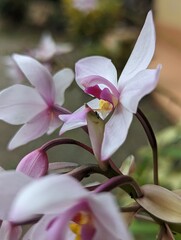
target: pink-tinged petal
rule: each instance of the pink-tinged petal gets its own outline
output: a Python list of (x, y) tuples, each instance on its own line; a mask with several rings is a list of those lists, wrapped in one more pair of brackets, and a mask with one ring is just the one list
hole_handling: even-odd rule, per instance
[(34, 59), (30, 57), (16, 54), (12, 56), (18, 66), (30, 82), (35, 87), (46, 102), (49, 106), (50, 105), (53, 103), (54, 103), (55, 94), (55, 90), (52, 77), (47, 69), (37, 61)]
[(90, 111), (88, 107), (87, 109), (85, 106), (83, 106), (81, 107), (73, 113), (71, 114), (67, 114), (59, 115), (59, 117), (64, 123), (61, 128), (59, 134), (61, 135), (67, 131), (84, 126), (87, 124), (86, 117), (88, 111)]
[(119, 93), (116, 86), (115, 86), (108, 80), (100, 76), (96, 75), (91, 75), (89, 76), (88, 76), (82, 79), (81, 84), (85, 89), (91, 87), (96, 86), (94, 85), (99, 85), (102, 89), (106, 87), (110, 90), (113, 95), (115, 95), (115, 97), (118, 97), (119, 95)]
[(0, 119), (5, 121), (11, 124), (22, 124), (28, 121), (34, 117), (36, 115), (47, 107), (45, 103), (36, 90), (30, 87), (17, 84), (10, 87), (0, 92)]
[(0, 219), (5, 220), (7, 220), (8, 214), (13, 201), (18, 192), (19, 191), (25, 186), (32, 181), (33, 181), (32, 178), (29, 177), (19, 172), (11, 171), (2, 171), (4, 172), (0, 172), (0, 190), (1, 188), (0, 195)]
[(10, 214), (10, 219), (17, 222), (29, 219), (35, 215), (43, 213), (52, 214), (60, 213), (64, 211), (79, 199), (87, 196), (91, 193), (87, 191), (80, 185), (80, 183), (73, 178), (67, 175), (49, 175), (39, 179), (35, 182), (29, 185), (21, 191), (13, 203), (13, 205)]
[(119, 87), (122, 86), (130, 79), (139, 72), (147, 68), (153, 56), (155, 49), (155, 30), (153, 20), (152, 12), (150, 11), (148, 14), (143, 27), (135, 45), (135, 46), (127, 63), (123, 70), (121, 75), (119, 79)]
[[(47, 133), (48, 135), (52, 133), (64, 123), (60, 120), (60, 117), (59, 119), (60, 111), (56, 110), (57, 109), (53, 109), (51, 110), (50, 110), (49, 114), (51, 115), (50, 119), (49, 128), (48, 126)], [(60, 108), (61, 110), (61, 107)]]
[[(94, 216), (96, 223), (96, 234), (94, 238), (94, 240), (98, 240), (103, 239), (108, 240), (112, 239), (113, 240), (121, 240), (119, 239), (126, 240), (130, 240), (132, 239), (130, 235), (118, 208), (112, 195), (106, 193), (102, 193), (97, 195), (96, 194), (90, 198), (89, 199), (89, 205)], [(101, 237), (104, 236), (104, 238)]]
[(73, 204), (73, 207), (71, 207), (61, 214), (51, 222), (47, 228), (49, 238), (51, 238), (54, 240), (66, 240), (67, 238), (66, 236), (68, 232), (69, 228), (69, 224), (75, 215), (81, 211), (85, 211), (89, 210), (86, 202), (81, 202), (76, 203)]
[(60, 104), (58, 105), (63, 105), (64, 101), (64, 94), (65, 90), (69, 87), (72, 82), (74, 78), (74, 74), (72, 70), (67, 68), (65, 68), (54, 75), (53, 79), (55, 87), (55, 103)]
[(115, 67), (111, 61), (110, 59), (104, 57), (98, 56), (94, 56), (90, 57), (87, 57), (82, 59), (77, 62), (75, 66), (76, 80), (78, 85), (82, 88), (82, 81), (86, 78), (90, 76), (95, 76), (106, 79), (110, 82), (116, 87), (117, 85), (117, 72)]
[(155, 89), (159, 79), (159, 76), (161, 68), (159, 65), (157, 69), (147, 69), (140, 72), (135, 76), (131, 79), (127, 83), (123, 89), (120, 96), (120, 100), (121, 104), (131, 112), (134, 113), (136, 113), (139, 101), (146, 95)]
[(101, 160), (105, 160), (112, 156), (116, 150), (122, 145), (125, 140), (128, 133), (128, 130), (132, 120), (133, 116), (133, 114), (131, 113), (122, 106), (120, 105), (122, 104), (118, 104), (113, 113), (113, 114), (107, 123), (106, 122), (105, 128), (102, 146), (101, 153)]
[(19, 226), (13, 226), (10, 222), (6, 221), (3, 221), (1, 226), (0, 229), (0, 234), (1, 240), (19, 240), (21, 236), (22, 232), (22, 228)]
[(48, 111), (46, 110), (37, 115), (30, 121), (23, 125), (15, 135), (10, 142), (7, 148), (11, 150), (25, 144), (41, 136), (47, 132), (50, 122), (51, 118), (50, 113), (46, 112)]
[(48, 170), (49, 163), (48, 162), (48, 157), (46, 153), (46, 152), (41, 149), (37, 149), (35, 150), (24, 157), (19, 163), (16, 168), (16, 171), (21, 172), (33, 178), (38, 178), (47, 174)]

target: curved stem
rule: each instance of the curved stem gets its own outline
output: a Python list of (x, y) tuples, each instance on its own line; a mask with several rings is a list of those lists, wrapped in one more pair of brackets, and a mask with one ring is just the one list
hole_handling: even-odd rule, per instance
[(89, 152), (94, 155), (92, 148), (91, 148), (88, 146), (78, 141), (73, 139), (61, 138), (56, 138), (58, 139), (54, 139), (48, 142), (43, 145), (42, 145), (40, 149), (44, 151), (46, 151), (55, 146), (65, 144), (70, 144), (79, 146), (84, 149), (88, 151)]
[(96, 193), (107, 191), (111, 191), (112, 190), (116, 187), (120, 187), (125, 191), (133, 198), (139, 198), (143, 197), (143, 194), (139, 186), (133, 178), (129, 176), (123, 175), (119, 176), (113, 177), (106, 182), (97, 187), (95, 190)]
[(138, 119), (142, 125), (145, 131), (149, 141), (150, 145), (152, 149), (153, 161), (153, 172), (154, 184), (158, 185), (159, 184), (158, 175), (158, 151), (156, 138), (152, 128), (148, 120), (141, 110), (138, 107), (137, 113), (135, 114)]

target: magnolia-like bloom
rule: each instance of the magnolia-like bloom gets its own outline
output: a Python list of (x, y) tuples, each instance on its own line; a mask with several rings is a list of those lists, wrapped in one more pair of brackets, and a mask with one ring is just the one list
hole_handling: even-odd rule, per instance
[(73, 80), (74, 75), (71, 69), (64, 69), (55, 74), (53, 78), (47, 69), (42, 65), (31, 57), (19, 55), (14, 55), (13, 58), (19, 68), (29, 81), (35, 88), (19, 84), (14, 85), (0, 92), (0, 119), (8, 123), (15, 125), (24, 124), (16, 134), (13, 138), (9, 144), (9, 149), (13, 149), (19, 146), (27, 143), (41, 136), (46, 133), (50, 134), (63, 123), (58, 117), (58, 114), (67, 112), (64, 108), (60, 107), (64, 102), (64, 93), (67, 88)]
[(45, 214), (40, 221), (30, 229), (23, 239), (26, 240), (41, 240), (39, 239), (48, 240), (48, 239), (55, 240), (81, 239), (84, 240), (98, 240), (102, 239), (107, 240), (128, 240), (132, 239), (127, 229), (119, 212), (119, 210), (114, 201), (113, 196), (109, 193), (96, 193), (88, 191), (81, 186), (79, 182), (70, 176), (66, 175), (48, 175), (50, 176), (43, 177), (31, 184), (30, 184), (21, 191), (13, 203), (9, 218), (13, 222), (25, 221), (30, 219), (38, 214)]
[[(88, 94), (97, 98), (86, 104), (99, 114), (102, 119), (105, 119), (108, 114), (112, 112), (112, 115), (105, 125), (104, 133), (102, 141), (99, 144), (100, 153), (99, 160), (107, 160), (124, 142), (128, 133), (128, 130), (132, 121), (133, 115), (137, 110), (138, 104), (141, 98), (152, 91), (156, 86), (158, 81), (160, 70), (160, 66), (155, 69), (146, 69), (151, 61), (155, 48), (155, 30), (152, 16), (152, 12), (149, 12), (143, 27), (131, 55), (117, 82), (117, 72), (115, 67), (109, 59), (99, 56), (88, 57), (78, 61), (75, 67), (77, 84)], [(61, 134), (68, 130), (82, 126), (87, 125), (86, 116), (87, 109), (83, 106), (72, 114), (66, 115), (61, 115), (60, 119), (65, 122), (60, 131)]]
[(29, 55), (33, 57), (42, 62), (46, 62), (52, 59), (54, 56), (64, 54), (69, 52), (72, 51), (73, 48), (71, 44), (70, 43), (66, 43), (56, 44), (52, 37), (49, 33), (46, 33), (45, 35), (44, 33), (40, 41), (38, 48), (34, 49), (30, 51), (29, 50)]

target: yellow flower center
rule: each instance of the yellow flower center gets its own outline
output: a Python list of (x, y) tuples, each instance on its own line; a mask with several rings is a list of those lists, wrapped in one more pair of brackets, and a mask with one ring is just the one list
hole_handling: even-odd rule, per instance
[(111, 103), (107, 101), (101, 99), (99, 102), (99, 107), (100, 111), (111, 111), (113, 107)]
[(69, 227), (72, 232), (76, 235), (74, 240), (81, 240), (81, 234), (82, 226), (86, 224), (91, 224), (92, 220), (91, 215), (89, 213), (85, 212), (81, 212), (76, 215), (71, 223), (69, 223)]

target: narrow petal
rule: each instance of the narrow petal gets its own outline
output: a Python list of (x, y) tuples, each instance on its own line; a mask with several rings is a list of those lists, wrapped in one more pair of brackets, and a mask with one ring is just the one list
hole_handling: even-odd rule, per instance
[(37, 214), (46, 213), (56, 214), (58, 210), (60, 213), (68, 208), (80, 198), (88, 196), (90, 193), (83, 188), (75, 179), (67, 175), (50, 175), (41, 178), (32, 184), (31, 184), (22, 190), (15, 200), (12, 207), (10, 218), (13, 221), (22, 221), (28, 219)]
[(87, 112), (90, 110), (84, 106), (81, 107), (73, 113), (71, 114), (67, 114), (59, 115), (59, 117), (64, 123), (61, 128), (59, 134), (61, 135), (67, 131), (81, 127), (86, 125), (87, 123), (86, 118)]
[(139, 72), (147, 68), (153, 56), (155, 49), (155, 30), (153, 20), (152, 12), (150, 11), (148, 14), (143, 27), (135, 45), (135, 46), (127, 63), (123, 70), (121, 75), (119, 79), (119, 86), (122, 85), (122, 86), (130, 79)]
[(52, 134), (56, 129), (60, 127), (63, 123), (60, 119), (59, 116), (60, 113), (54, 111), (53, 113), (52, 111), (52, 117), (50, 118), (50, 122), (47, 132), (47, 134)]
[(33, 181), (33, 179), (19, 172), (13, 171), (4, 171), (0, 173), (0, 190), (1, 188), (0, 195), (0, 219), (5, 220), (7, 220), (7, 217), (11, 206), (14, 199), (18, 192), (19, 191), (25, 186), (32, 181)]
[(22, 126), (10, 142), (8, 146), (9, 149), (11, 150), (15, 148), (25, 144), (41, 136), (47, 132), (50, 122), (51, 116), (47, 115), (47, 110), (45, 110), (37, 115), (30, 121), (26, 123), (26, 124)]
[(117, 86), (117, 72), (115, 67), (111, 61), (110, 59), (104, 57), (98, 56), (93, 56), (91, 57), (87, 57), (82, 59), (77, 62), (75, 66), (76, 78), (77, 83), (82, 89), (81, 84), (82, 80), (87, 77), (90, 76), (96, 75), (108, 80), (109, 81), (115, 86)]
[(11, 124), (22, 124), (28, 121), (34, 117), (36, 115), (47, 107), (45, 103), (36, 90), (30, 87), (17, 84), (16, 84), (0, 92), (0, 119), (5, 121)]
[(128, 133), (128, 130), (132, 120), (133, 116), (133, 114), (128, 111), (123, 107), (119, 103), (113, 113), (113, 114), (108, 122), (106, 123), (105, 128), (103, 141), (102, 146), (101, 156), (101, 160), (105, 160), (112, 156), (116, 150), (122, 145), (125, 140)]
[(53, 103), (54, 102), (55, 94), (55, 90), (52, 78), (48, 70), (36, 60), (30, 57), (16, 54), (14, 55), (13, 56), (13, 60), (14, 59), (18, 66), (30, 82), (38, 91), (43, 98), (49, 105)]
[(135, 76), (131, 79), (129, 81), (123, 89), (120, 96), (120, 100), (121, 104), (131, 112), (134, 113), (136, 113), (139, 101), (146, 95), (155, 89), (159, 79), (159, 76), (161, 68), (159, 65), (157, 69), (151, 69), (153, 70), (147, 69), (140, 72)]
[(65, 90), (69, 87), (72, 82), (74, 78), (74, 74), (72, 70), (67, 68), (65, 68), (54, 75), (53, 79), (55, 86), (55, 103), (60, 104), (58, 105), (63, 105), (64, 101), (64, 94)]

